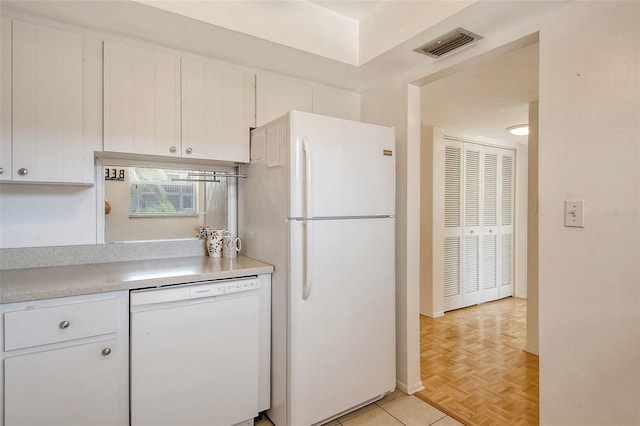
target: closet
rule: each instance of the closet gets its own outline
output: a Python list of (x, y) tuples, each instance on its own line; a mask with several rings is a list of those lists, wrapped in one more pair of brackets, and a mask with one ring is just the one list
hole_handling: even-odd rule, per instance
[(441, 214), (434, 215), (443, 219), (434, 223), (435, 250), (442, 253), (434, 263), (435, 276), (441, 278), (444, 291), (444, 312), (513, 295), (514, 199), (515, 150), (456, 139), (445, 135), (440, 148), (435, 151), (434, 210), (442, 209)]

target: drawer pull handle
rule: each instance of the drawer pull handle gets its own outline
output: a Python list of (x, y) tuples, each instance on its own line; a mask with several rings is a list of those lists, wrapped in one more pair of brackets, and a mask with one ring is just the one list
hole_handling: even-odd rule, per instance
[(65, 321), (60, 322), (59, 327), (61, 329), (65, 329), (69, 328), (70, 324), (70, 322), (65, 320)]
[(112, 351), (111, 348), (107, 348), (109, 347), (102, 349), (102, 354), (103, 356), (107, 356), (111, 354)]

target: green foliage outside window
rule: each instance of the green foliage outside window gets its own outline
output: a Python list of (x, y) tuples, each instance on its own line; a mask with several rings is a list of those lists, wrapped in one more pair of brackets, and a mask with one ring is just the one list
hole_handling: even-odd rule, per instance
[(172, 179), (187, 179), (187, 171), (135, 167), (131, 167), (129, 172), (130, 192), (130, 215), (135, 216), (145, 216), (150, 215), (165, 216), (196, 215), (197, 211), (196, 197), (197, 191), (196, 183), (175, 181)]

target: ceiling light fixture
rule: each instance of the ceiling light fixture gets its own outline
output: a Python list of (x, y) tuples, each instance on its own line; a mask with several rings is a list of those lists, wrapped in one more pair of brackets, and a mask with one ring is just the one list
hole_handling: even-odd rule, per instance
[(529, 134), (529, 128), (528, 124), (519, 124), (521, 125), (512, 126), (507, 128), (506, 130), (507, 130), (512, 134), (518, 136), (525, 136)]

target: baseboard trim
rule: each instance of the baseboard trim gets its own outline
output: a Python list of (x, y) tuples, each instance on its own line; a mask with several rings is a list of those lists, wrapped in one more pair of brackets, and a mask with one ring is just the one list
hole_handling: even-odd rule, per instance
[(396, 386), (399, 390), (408, 395), (411, 395), (417, 392), (419, 392), (425, 389), (421, 381), (415, 383), (409, 386), (401, 381), (397, 380), (396, 382)]
[(522, 349), (526, 352), (539, 356), (539, 351), (538, 347), (531, 346), (529, 345), (524, 345), (526, 346)]
[(428, 312), (420, 312), (420, 314), (430, 318), (436, 318), (443, 317), (444, 315), (444, 311), (439, 311), (437, 312), (432, 312), (434, 313)]

